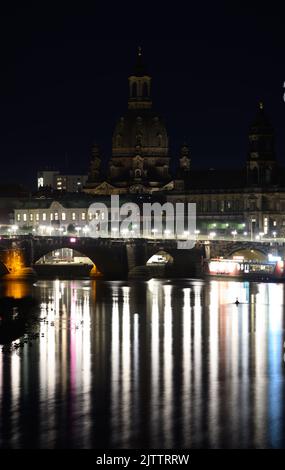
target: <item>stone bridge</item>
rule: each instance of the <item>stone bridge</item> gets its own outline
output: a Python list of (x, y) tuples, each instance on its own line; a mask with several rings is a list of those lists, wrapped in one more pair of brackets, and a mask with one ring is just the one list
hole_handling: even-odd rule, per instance
[(255, 241), (221, 240), (211, 240), (208, 245), (206, 243), (205, 248), (206, 256), (209, 258), (214, 258), (219, 257), (230, 258), (236, 253), (242, 250), (252, 250), (266, 256), (267, 257), (269, 253), (280, 256), (283, 258), (285, 257), (285, 250), (284, 243), (277, 242)]
[(64, 248), (70, 248), (88, 257), (96, 266), (99, 271), (107, 278), (119, 279), (124, 278), (135, 268), (144, 266), (153, 255), (161, 251), (168, 253), (173, 259), (172, 265), (168, 267), (167, 275), (190, 277), (200, 276), (201, 272), (203, 259), (223, 256), (225, 258), (230, 257), (236, 252), (246, 249), (255, 250), (267, 256), (269, 252), (284, 257), (285, 253), (283, 244), (260, 242), (236, 241), (227, 241), (215, 240), (207, 242), (198, 241), (193, 249), (178, 249), (176, 240), (117, 239), (80, 237), (30, 237), (9, 238), (0, 240), (0, 276), (9, 273), (15, 274), (33, 266), (39, 259), (51, 252)]
[(120, 279), (128, 276), (130, 271), (139, 266), (145, 266), (149, 259), (154, 255), (161, 251), (165, 251), (173, 258), (172, 271), (178, 275), (193, 276), (200, 273), (202, 265), (202, 260), (204, 256), (204, 247), (201, 245), (190, 250), (184, 249), (177, 249), (177, 240), (156, 240), (134, 239), (133, 240), (100, 238), (98, 239), (86, 237), (33, 237), (32, 236), (13, 239), (5, 239), (0, 241), (0, 276), (9, 272), (15, 272), (24, 268), (31, 267), (44, 256), (51, 252), (64, 248), (70, 248), (89, 258), (96, 266), (99, 271), (107, 278)]

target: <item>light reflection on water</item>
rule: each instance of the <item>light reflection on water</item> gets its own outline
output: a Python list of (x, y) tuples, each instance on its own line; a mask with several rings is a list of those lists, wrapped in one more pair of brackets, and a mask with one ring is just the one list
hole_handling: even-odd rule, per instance
[[(39, 340), (13, 353), (0, 352), (0, 447), (43, 447), (154, 448), (285, 447), (284, 376), (284, 285), (213, 281), (205, 283), (198, 281), (152, 281), (145, 283), (130, 283), (94, 281), (40, 281), (33, 288), (33, 295), (39, 300), (41, 321)], [(20, 290), (14, 286), (7, 290), (17, 292), (18, 298)], [(238, 308), (232, 303), (238, 298), (241, 303)]]

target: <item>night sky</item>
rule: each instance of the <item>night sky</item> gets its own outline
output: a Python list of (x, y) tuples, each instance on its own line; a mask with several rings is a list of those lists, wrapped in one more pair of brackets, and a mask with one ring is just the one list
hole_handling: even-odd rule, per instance
[(0, 22), (1, 81), (0, 96), (1, 125), (0, 130), (1, 182), (16, 181), (26, 184), (35, 184), (37, 171), (47, 167), (70, 173), (87, 173), (90, 147), (94, 141), (99, 144), (106, 160), (110, 157), (112, 132), (117, 118), (127, 110), (128, 88), (127, 78), (134, 66), (137, 46), (141, 44), (148, 69), (153, 78), (152, 98), (155, 110), (165, 118), (169, 135), (172, 154), (177, 155), (180, 146), (185, 140), (190, 146), (193, 167), (241, 167), (246, 160), (248, 127), (256, 112), (258, 102), (262, 99), (276, 131), (278, 159), (285, 166), (285, 104), (283, 99), (285, 76), (285, 38), (284, 27), (285, 15), (281, 11), (255, 6), (242, 7), (240, 2), (232, 2), (230, 8), (223, 4), (210, 8), (207, 3), (189, 2), (188, 9), (175, 11), (166, 8), (158, 11), (149, 10), (148, 4), (133, 4), (133, 10), (123, 10), (121, 4), (107, 12), (95, 7), (91, 10), (70, 9), (66, 11), (49, 8), (16, 8), (1, 13)]

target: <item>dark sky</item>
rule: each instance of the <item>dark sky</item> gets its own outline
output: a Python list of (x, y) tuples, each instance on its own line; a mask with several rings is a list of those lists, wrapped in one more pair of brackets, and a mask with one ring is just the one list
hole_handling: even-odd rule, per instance
[(120, 3), (116, 9), (101, 11), (96, 6), (91, 10), (39, 8), (15, 8), (1, 13), (0, 20), (1, 84), (0, 93), (0, 145), (1, 167), (0, 182), (17, 181), (30, 184), (35, 183), (37, 170), (49, 167), (76, 173), (86, 173), (89, 165), (89, 150), (93, 140), (100, 144), (106, 159), (110, 157), (112, 131), (117, 118), (126, 111), (128, 94), (127, 77), (134, 67), (137, 44), (142, 45), (145, 59), (153, 79), (153, 96), (154, 108), (165, 117), (170, 138), (172, 154), (176, 155), (181, 143), (185, 140), (190, 144), (193, 167), (238, 167), (244, 164), (247, 151), (247, 134), (249, 125), (255, 114), (258, 101), (262, 99), (276, 130), (278, 158), (285, 166), (285, 104), (283, 100), (283, 84), (285, 80), (285, 13), (260, 6), (242, 7), (240, 2), (233, 1), (228, 8), (221, 2), (219, 7), (210, 2), (188, 2), (186, 9), (172, 3), (172, 9), (150, 10), (147, 3), (133, 4), (133, 9), (123, 10)]

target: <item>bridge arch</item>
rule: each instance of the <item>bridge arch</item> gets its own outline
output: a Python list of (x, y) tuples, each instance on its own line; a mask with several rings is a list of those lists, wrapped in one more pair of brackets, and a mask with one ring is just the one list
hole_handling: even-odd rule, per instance
[(41, 258), (51, 252), (66, 248), (75, 250), (77, 252), (89, 258), (97, 268), (100, 273), (105, 277), (110, 278), (114, 278), (127, 275), (127, 266), (128, 268), (126, 253), (126, 249), (125, 245), (115, 243), (108, 239), (96, 239), (88, 237), (74, 237), (39, 237), (33, 239), (32, 256), (31, 262), (34, 264)]
[(5, 275), (9, 273), (9, 271), (6, 265), (5, 264), (5, 263), (0, 260), (0, 277)]
[[(76, 249), (76, 251), (73, 247), (73, 258), (75, 254), (79, 257), (83, 256), (89, 260), (89, 261), (90, 262), (85, 264), (90, 264), (90, 274), (95, 275), (97, 274), (98, 276), (102, 275), (102, 273), (98, 267), (97, 262), (94, 258), (93, 255), (91, 259), (91, 255), (92, 254), (83, 252), (81, 249)], [(52, 249), (47, 247), (45, 250), (41, 250), (41, 252), (37, 252), (37, 253), (33, 260), (34, 265), (38, 265), (46, 263), (41, 263), (41, 260), (44, 260), (45, 257), (60, 250), (67, 248), (68, 249), (72, 249), (69, 247), (61, 246), (57, 248), (56, 247), (52, 247)], [(59, 265), (63, 265), (64, 264), (59, 261), (58, 263)], [(48, 261), (46, 264), (49, 264)], [(57, 264), (56, 262), (55, 265)]]
[(261, 248), (253, 246), (245, 247), (246, 246), (241, 246), (239, 247), (235, 247), (234, 249), (230, 250), (227, 257), (230, 258), (237, 256), (243, 257), (244, 259), (248, 261), (250, 260), (263, 261), (267, 260), (268, 256), (267, 252)]
[(149, 266), (157, 264), (165, 265), (168, 264), (173, 264), (174, 260), (173, 256), (168, 252), (165, 250), (160, 250), (156, 253), (154, 254), (147, 260), (146, 265)]

